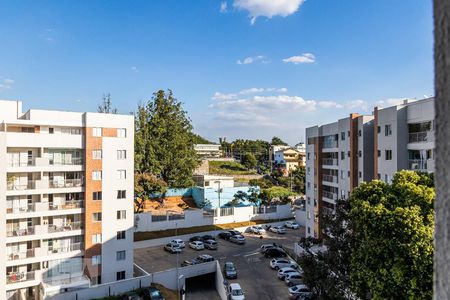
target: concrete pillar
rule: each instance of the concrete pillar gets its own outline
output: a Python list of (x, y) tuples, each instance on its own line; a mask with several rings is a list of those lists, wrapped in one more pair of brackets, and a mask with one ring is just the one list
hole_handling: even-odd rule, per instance
[(436, 122), (436, 170), (435, 174), (436, 190), (437, 194), (435, 204), (436, 217), (435, 238), (434, 273), (434, 299), (450, 299), (450, 287), (448, 281), (450, 270), (450, 174), (448, 166), (450, 165), (450, 0), (434, 0), (434, 13), (435, 47), (435, 100)]

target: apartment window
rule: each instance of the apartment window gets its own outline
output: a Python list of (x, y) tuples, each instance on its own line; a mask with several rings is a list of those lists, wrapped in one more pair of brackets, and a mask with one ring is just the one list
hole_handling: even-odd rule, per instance
[(392, 129), (390, 124), (386, 125), (385, 126), (385, 136), (389, 136), (392, 135)]
[(314, 207), (317, 207), (317, 201), (318, 200), (314, 199)]
[(92, 158), (96, 160), (102, 159), (102, 150), (93, 150), (92, 153)]
[(392, 160), (392, 150), (385, 150), (385, 159), (388, 160)]
[(377, 133), (380, 133), (381, 131), (381, 127), (379, 126), (377, 126)]
[(350, 137), (350, 131), (347, 131), (347, 136)]
[(341, 140), (344, 141), (345, 139), (345, 132), (341, 132)]
[(341, 153), (341, 160), (344, 160), (345, 158), (345, 153), (343, 150)]
[(362, 157), (362, 151), (360, 149), (358, 152), (358, 156), (361, 157)]
[(345, 190), (341, 190), (341, 198), (344, 199), (345, 199)]
[(92, 135), (95, 137), (101, 137), (102, 135), (102, 128), (96, 127), (92, 129)]
[(307, 204), (310, 205), (311, 204), (310, 197), (307, 197)]
[(49, 130), (49, 134), (54, 134), (54, 128), (50, 127)]
[(119, 271), (121, 272), (117, 272), (116, 274), (116, 278), (117, 282), (119, 280), (124, 280), (125, 278), (125, 271)]
[(96, 285), (101, 284), (101, 275), (97, 275), (99, 276), (93, 276), (91, 280), (92, 285)]
[(92, 180), (101, 180), (102, 178), (102, 171), (93, 171), (92, 174)]
[(312, 187), (311, 186), (310, 182), (307, 182), (307, 188), (308, 190)]
[(92, 256), (92, 264), (93, 266), (101, 264), (101, 255), (96, 255)]
[(350, 171), (347, 172), (348, 178), (350, 178)]
[(126, 129), (122, 128), (118, 129), (117, 130), (117, 137), (121, 138), (125, 138), (126, 136)]
[(345, 175), (343, 174), (345, 174), (343, 170), (339, 171), (341, 172), (341, 179), (344, 179)]
[(92, 215), (94, 223), (95, 222), (102, 221), (102, 214), (98, 212), (97, 213), (93, 213)]
[(102, 242), (102, 239), (101, 234), (95, 234), (91, 236), (92, 244), (97, 244)]
[(381, 174), (379, 172), (377, 175), (377, 179), (380, 180), (381, 178)]
[(95, 191), (97, 192), (93, 192), (93, 200), (102, 200), (102, 192), (100, 191)]
[(122, 231), (118, 231), (117, 234), (117, 240), (127, 239), (126, 238), (126, 231), (124, 230)]
[(310, 167), (307, 167), (307, 174), (310, 175)]
[(362, 172), (360, 170), (358, 173), (359, 178), (362, 178)]
[(118, 190), (117, 193), (117, 199), (125, 199), (126, 197), (126, 190)]
[(120, 210), (118, 211), (117, 212), (117, 218), (118, 220), (122, 219), (126, 219), (126, 210)]
[(311, 219), (311, 215), (309, 211), (307, 213), (307, 218), (308, 220)]
[(126, 259), (126, 251), (117, 251), (116, 254), (116, 261), (121, 261)]
[(118, 160), (122, 160), (126, 159), (126, 150), (117, 150), (117, 158)]
[(379, 150), (377, 150), (378, 157), (381, 157), (381, 151)]
[(311, 234), (311, 229), (308, 225), (308, 234)]
[(362, 135), (362, 131), (360, 130), (358, 130), (358, 136), (361, 137)]
[(348, 158), (349, 157), (350, 157), (351, 152), (349, 150), (347, 153)]
[(310, 153), (307, 153), (307, 158), (309, 161), (310, 157)]
[(117, 170), (117, 179), (126, 179), (126, 170)]
[(426, 159), (432, 159), (432, 155), (433, 157), (432, 152), (433, 152), (430, 148), (429, 150), (426, 150)]

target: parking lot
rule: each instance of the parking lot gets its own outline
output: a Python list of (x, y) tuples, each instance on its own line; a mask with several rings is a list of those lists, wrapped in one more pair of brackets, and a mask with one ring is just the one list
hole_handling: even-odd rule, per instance
[[(201, 254), (210, 254), (223, 265), (225, 261), (233, 261), (237, 269), (238, 277), (236, 280), (229, 280), (230, 282), (238, 282), (241, 286), (245, 293), (246, 299), (288, 299), (287, 287), (284, 282), (279, 280), (276, 275), (276, 271), (272, 270), (269, 265), (270, 259), (264, 257), (259, 251), (260, 245), (268, 243), (276, 243), (281, 244), (286, 247), (292, 249), (294, 243), (298, 241), (304, 234), (303, 228), (301, 228), (296, 230), (287, 229), (287, 233), (282, 235), (270, 232), (267, 232), (262, 239), (257, 235), (244, 233), (246, 240), (245, 245), (239, 245), (217, 238), (219, 245), (218, 250), (203, 250), (197, 251), (189, 248), (186, 241), (186, 247), (179, 256), (179, 266), (185, 260), (191, 260)], [(163, 246), (159, 246), (139, 249), (136, 249), (134, 255), (135, 263), (150, 273), (175, 268), (177, 263), (177, 255), (169, 253), (163, 250)], [(186, 294), (186, 299), (219, 299), (214, 286), (210, 287), (205, 285), (204, 291), (196, 289), (195, 295)], [(190, 291), (188, 285), (186, 290)]]

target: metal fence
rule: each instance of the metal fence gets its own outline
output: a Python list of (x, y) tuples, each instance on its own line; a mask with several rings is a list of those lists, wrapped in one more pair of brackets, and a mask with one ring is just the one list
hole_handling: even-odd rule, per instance
[(153, 222), (167, 221), (167, 215), (151, 215), (152, 221)]
[(169, 214), (169, 218), (168, 219), (169, 221), (176, 220), (180, 220), (185, 219), (185, 215), (183, 214)]
[(229, 216), (234, 214), (234, 207), (230, 207), (226, 208), (220, 208), (220, 216)]

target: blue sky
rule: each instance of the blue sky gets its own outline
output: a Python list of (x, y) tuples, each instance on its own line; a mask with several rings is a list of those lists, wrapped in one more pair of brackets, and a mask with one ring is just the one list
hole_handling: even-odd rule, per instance
[(150, 98), (157, 89), (171, 88), (178, 99), (184, 102), (197, 132), (213, 141), (222, 136), (229, 138), (270, 138), (276, 134), (291, 143), (303, 140), (305, 127), (332, 121), (354, 112), (370, 114), (374, 105), (388, 105), (402, 98), (422, 98), (433, 94), (432, 10), (431, 1), (415, 0), (340, 1), (332, 0), (239, 0), (217, 1), (212, 0), (94, 1), (32, 1), (0, 0), (0, 99), (22, 99), (25, 107), (82, 111), (94, 111), (104, 92), (111, 93), (113, 101), (122, 113), (133, 111), (139, 102)]

